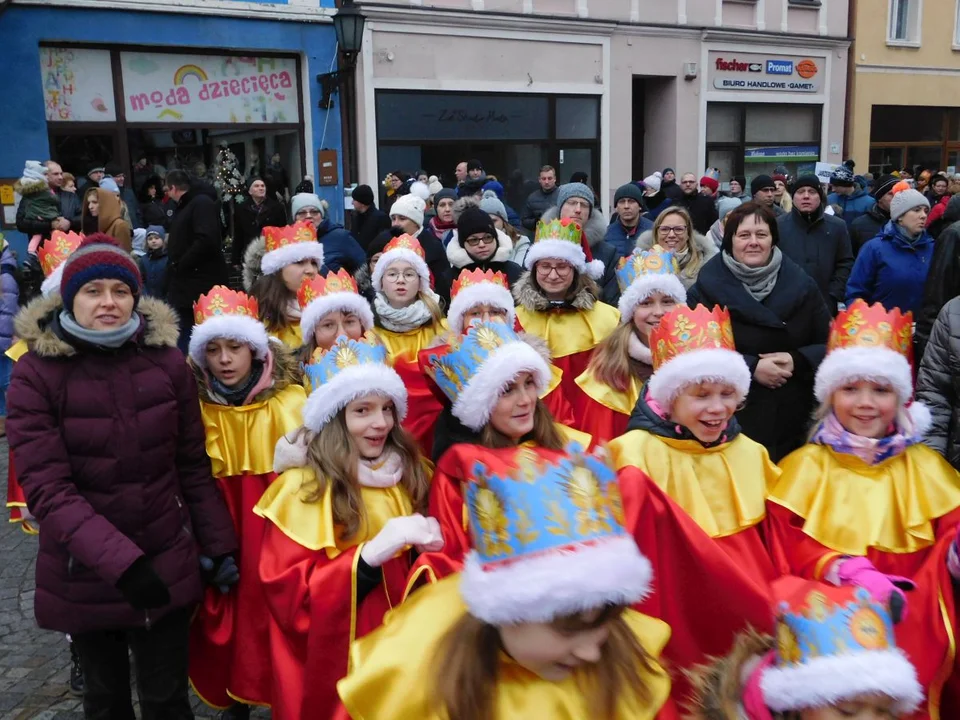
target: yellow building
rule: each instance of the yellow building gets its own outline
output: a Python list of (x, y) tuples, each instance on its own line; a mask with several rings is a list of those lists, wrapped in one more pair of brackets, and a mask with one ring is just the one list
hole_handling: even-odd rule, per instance
[(853, 69), (848, 105), (847, 154), (857, 161), (859, 173), (868, 169), (875, 174), (918, 165), (934, 170), (960, 169), (960, 0), (857, 0), (852, 8), (853, 21), (851, 32), (855, 39), (851, 54)]

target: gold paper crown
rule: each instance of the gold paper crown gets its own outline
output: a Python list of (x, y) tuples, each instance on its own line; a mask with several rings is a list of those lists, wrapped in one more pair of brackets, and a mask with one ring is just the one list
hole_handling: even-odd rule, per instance
[(233, 290), (221, 285), (213, 287), (206, 295), (201, 295), (193, 307), (195, 324), (200, 325), (205, 321), (215, 317), (232, 316), (249, 317), (257, 321), (259, 315), (259, 311), (257, 299), (245, 293)]
[(569, 242), (580, 247), (582, 231), (581, 225), (572, 219), (555, 219), (548, 222), (540, 221), (537, 226), (534, 243), (543, 240), (561, 240)]
[(72, 253), (76, 251), (83, 239), (83, 235), (71, 231), (67, 233), (58, 230), (53, 232), (50, 238), (42, 244), (38, 250), (38, 255), (45, 277), (49, 277)]
[(898, 308), (888, 312), (880, 303), (869, 305), (862, 299), (858, 299), (838, 314), (832, 323), (828, 340), (827, 353), (836, 349), (858, 347), (883, 347), (903, 355), (912, 366), (913, 358), (912, 326), (913, 320), (912, 313), (903, 314)]
[(509, 284), (506, 275), (500, 272), (495, 272), (491, 270), (482, 271), (478, 269), (472, 270), (468, 270), (464, 269), (453, 283), (451, 290), (451, 301), (456, 298), (460, 291), (468, 287), (474, 286), (483, 283), (490, 283), (501, 287), (509, 292)]
[(263, 231), (265, 242), (265, 249), (267, 253), (274, 251), (287, 246), (299, 243), (317, 242), (317, 234), (314, 225), (306, 220), (284, 227), (265, 227)]
[(304, 310), (313, 300), (330, 294), (348, 292), (358, 294), (358, 287), (356, 281), (344, 268), (340, 268), (336, 273), (330, 272), (325, 276), (316, 276), (312, 278), (305, 278), (297, 294), (299, 305)]
[(710, 310), (699, 304), (695, 309), (680, 307), (666, 314), (661, 320), (659, 326), (650, 333), (650, 341), (654, 371), (681, 354), (691, 351), (709, 349), (722, 349), (735, 351), (734, 338), (729, 310), (718, 306)]
[(397, 249), (408, 250), (418, 255), (421, 259), (425, 261), (425, 253), (423, 248), (419, 241), (414, 237), (408, 234), (404, 234), (392, 239), (384, 248), (383, 253), (384, 254)]

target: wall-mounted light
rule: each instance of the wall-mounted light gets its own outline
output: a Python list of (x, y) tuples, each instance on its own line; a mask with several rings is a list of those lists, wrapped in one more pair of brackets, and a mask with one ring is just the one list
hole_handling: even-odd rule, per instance
[(339, 51), (344, 55), (344, 62), (342, 67), (336, 71), (317, 75), (317, 80), (321, 87), (322, 94), (319, 104), (319, 108), (329, 110), (333, 105), (333, 95), (338, 93), (342, 75), (354, 72), (356, 65), (356, 59), (361, 49), (365, 22), (365, 18), (359, 6), (355, 5), (353, 0), (343, 0), (341, 7), (332, 19), (337, 40)]
[(685, 62), (684, 65), (684, 79), (688, 81), (692, 81), (698, 77), (698, 63), (694, 62)]

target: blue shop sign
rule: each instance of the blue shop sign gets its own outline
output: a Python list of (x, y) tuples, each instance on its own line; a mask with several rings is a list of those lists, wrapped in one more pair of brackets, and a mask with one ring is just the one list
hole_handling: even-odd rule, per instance
[(746, 148), (744, 158), (745, 162), (766, 162), (772, 160), (783, 160), (796, 162), (801, 161), (817, 161), (820, 157), (820, 149), (818, 145), (800, 145), (798, 146), (787, 146), (765, 147)]

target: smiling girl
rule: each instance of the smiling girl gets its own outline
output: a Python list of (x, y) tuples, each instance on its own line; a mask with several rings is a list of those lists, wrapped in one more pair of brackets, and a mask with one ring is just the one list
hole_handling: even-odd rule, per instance
[(343, 268), (335, 273), (329, 271), (325, 276), (305, 277), (298, 292), (298, 299), (302, 314), (300, 324), (304, 346), (301, 350), (301, 358), (305, 364), (310, 361), (317, 349), (328, 350), (341, 335), (357, 341), (374, 326), (374, 318), (369, 303), (359, 294), (356, 280)]
[(274, 686), (284, 690), (272, 699), (274, 719), (331, 718), (337, 703), (335, 683), (347, 673), (349, 643), (378, 626), (387, 610), (400, 601), (410, 565), (410, 549), (437, 551), (443, 547), (438, 523), (418, 513), (426, 507), (429, 481), (413, 439), (399, 426), (407, 413), (407, 393), (397, 373), (386, 365), (386, 350), (366, 338), (356, 341), (342, 336), (328, 351), (319, 350), (308, 370), (313, 389), (302, 412), (308, 441), (303, 466), (286, 470), (261, 498), (254, 511), (267, 520), (258, 575), (271, 616), (270, 652)]
[(827, 356), (817, 372), (815, 390), (820, 406), (810, 442), (781, 461), (783, 473), (771, 493), (771, 512), (793, 573), (835, 584), (860, 586), (890, 605), (899, 624), (902, 644), (915, 664), (928, 698), (926, 710), (933, 717), (956, 717), (956, 690), (960, 685), (953, 648), (956, 631), (955, 584), (960, 578), (956, 537), (960, 514), (960, 475), (938, 454), (919, 442), (930, 419), (925, 407), (912, 401), (912, 317), (858, 300), (836, 317), (831, 328)]

